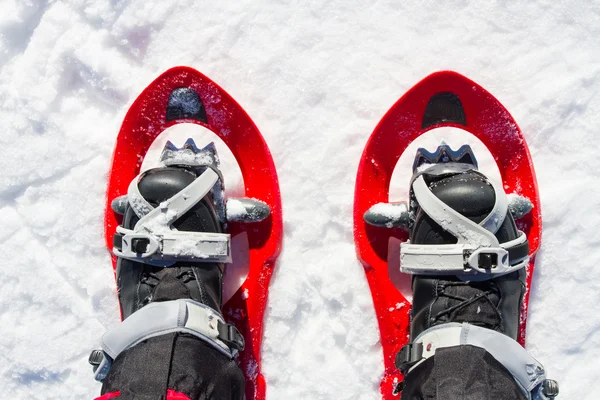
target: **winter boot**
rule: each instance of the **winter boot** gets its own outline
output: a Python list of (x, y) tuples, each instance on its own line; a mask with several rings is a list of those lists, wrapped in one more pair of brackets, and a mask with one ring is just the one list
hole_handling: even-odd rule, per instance
[[(234, 359), (244, 345), (243, 337), (234, 326), (226, 323), (221, 314), (223, 265), (231, 260), (230, 237), (224, 233), (226, 226), (226, 209), (224, 201), (222, 178), (215, 149), (212, 144), (200, 150), (190, 138), (180, 150), (168, 142), (161, 156), (161, 166), (145, 172), (133, 180), (126, 195), (114, 200), (112, 206), (114, 211), (123, 215), (123, 220), (114, 237), (114, 254), (118, 256), (116, 273), (119, 299), (123, 322), (102, 337), (103, 350), (93, 351), (89, 362), (94, 365), (96, 379), (103, 382), (102, 393), (106, 396), (119, 392), (119, 399), (161, 399), (165, 398), (214, 399), (241, 399), (244, 395), (244, 377)], [(267, 205), (261, 214), (268, 215)]]
[(411, 311), (410, 342), (397, 354), (396, 365), (406, 378), (398, 387), (403, 399), (551, 399), (559, 392), (555, 381), (547, 380), (543, 366), (528, 354), (516, 341), (521, 317), (521, 307), (525, 293), (529, 246), (525, 234), (517, 229), (514, 219), (522, 216), (532, 208), (526, 199), (514, 197), (510, 203), (502, 187), (477, 170), (477, 161), (468, 145), (454, 152), (446, 145), (441, 145), (434, 154), (420, 148), (415, 161), (406, 218), (410, 241), (401, 244), (401, 271), (412, 274), (413, 303)]

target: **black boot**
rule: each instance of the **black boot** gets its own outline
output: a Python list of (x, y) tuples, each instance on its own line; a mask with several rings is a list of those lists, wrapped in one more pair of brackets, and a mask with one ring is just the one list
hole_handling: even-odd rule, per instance
[[(471, 280), (466, 281), (456, 276), (414, 275), (412, 284), (413, 292), (413, 302), (411, 312), (411, 341), (427, 329), (440, 324), (451, 322), (468, 323), (501, 332), (515, 340), (518, 334), (521, 307), (526, 286), (526, 272), (524, 267), (508, 274), (479, 281)], [(440, 176), (430, 176), (425, 172), (425, 179), (431, 191), (438, 199), (475, 223), (479, 223), (491, 213), (495, 203), (494, 189), (484, 175), (474, 170), (464, 172), (444, 174)], [(417, 205), (415, 212), (415, 220), (410, 233), (410, 243), (415, 244), (437, 245), (442, 244), (456, 244), (457, 238), (445, 230)], [(506, 243), (516, 239), (520, 236), (510, 211), (495, 235), (499, 243)], [(520, 260), (527, 256), (528, 246), (525, 241), (513, 254), (511, 260)]]
[[(546, 380), (543, 368), (516, 343), (521, 315), (521, 307), (526, 287), (526, 266), (528, 262), (528, 245), (525, 235), (517, 229), (511, 210), (515, 210), (528, 201), (518, 198), (515, 204), (509, 204), (502, 186), (493, 182), (477, 170), (477, 161), (468, 145), (454, 152), (445, 144), (432, 153), (420, 149), (415, 160), (410, 196), (410, 206), (398, 205), (400, 212), (391, 221), (390, 216), (370, 211), (365, 216), (366, 221), (379, 226), (390, 224), (408, 229), (410, 241), (401, 245), (401, 270), (412, 274), (413, 302), (411, 312), (410, 341), (396, 356), (396, 365), (406, 378), (397, 387), (404, 400), (435, 399), (544, 399), (553, 397), (558, 392), (554, 381)], [(522, 216), (529, 209), (520, 207), (517, 217)]]
[[(116, 271), (121, 311), (124, 319), (150, 302), (173, 300), (187, 298), (200, 302), (221, 313), (223, 263), (207, 263), (177, 262), (168, 268), (154, 266), (119, 257)], [(193, 182), (201, 172), (185, 166), (154, 168), (145, 172), (140, 178), (138, 186), (140, 193), (153, 207), (157, 207)], [(180, 231), (223, 233), (223, 225), (218, 219), (210, 192), (206, 197), (173, 224), (173, 227)], [(139, 219), (131, 206), (127, 205), (123, 219), (123, 226), (132, 230)]]
[[(102, 394), (120, 392), (119, 399), (162, 399), (171, 391), (184, 394), (191, 399), (242, 399), (244, 395), (244, 376), (233, 358), (243, 346), (243, 339), (234, 327), (225, 323), (221, 315), (223, 262), (208, 262), (197, 258), (196, 248), (186, 248), (186, 243), (202, 242), (203, 237), (193, 236), (176, 244), (170, 251), (166, 250), (168, 234), (189, 232), (193, 235), (204, 233), (222, 234), (226, 229), (221, 176), (214, 148), (210, 146), (200, 151), (191, 140), (181, 150), (168, 143), (162, 157), (164, 166), (146, 171), (137, 179), (137, 191), (113, 201), (113, 209), (123, 215), (122, 227), (117, 230), (114, 242), (116, 254), (128, 255), (118, 258), (116, 274), (120, 306), (125, 325), (129, 323), (129, 331), (139, 331), (144, 340), (130, 343), (115, 357), (103, 381)], [(196, 193), (192, 187), (207, 170), (219, 176), (212, 189), (194, 205), (170, 224), (161, 225), (156, 223), (160, 218), (137, 227), (138, 222), (152, 210), (161, 209), (164, 218), (179, 210), (170, 201), (187, 187), (190, 191), (190, 196)], [(175, 307), (188, 316), (182, 319), (179, 327), (168, 326), (164, 333), (159, 331), (143, 338), (144, 331), (152, 324), (154, 316), (149, 309), (163, 304)], [(193, 319), (190, 307), (204, 316), (196, 320), (202, 327), (188, 327), (187, 322)], [(152, 250), (152, 237), (158, 237), (161, 245), (158, 250)], [(105, 347), (103, 364), (109, 358)], [(139, 237), (127, 237), (140, 232)], [(179, 255), (175, 249), (179, 245), (181, 250)], [(161, 308), (161, 316), (168, 312)]]

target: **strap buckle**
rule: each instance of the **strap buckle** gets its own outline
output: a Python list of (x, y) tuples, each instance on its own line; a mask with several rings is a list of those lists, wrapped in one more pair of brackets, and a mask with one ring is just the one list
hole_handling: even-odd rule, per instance
[(464, 251), (465, 261), (465, 270), (472, 269), (480, 273), (489, 274), (491, 273), (495, 275), (509, 272), (516, 268), (510, 266), (509, 261), (509, 253), (506, 249), (499, 247), (481, 247), (473, 251), (466, 250)]
[(405, 375), (408, 370), (422, 360), (423, 350), (423, 344), (419, 342), (413, 342), (415, 343), (410, 343), (402, 347), (398, 353), (396, 354), (395, 363), (396, 368), (403, 374)]
[(102, 350), (93, 350), (88, 358), (88, 362), (93, 366), (94, 378), (95, 380), (100, 382), (104, 380), (110, 369), (112, 364), (112, 359)]
[(168, 266), (177, 261), (212, 262), (220, 262), (227, 263), (231, 262), (231, 243), (230, 234), (206, 232), (194, 232), (170, 230), (158, 233), (131, 230), (118, 226), (113, 241), (113, 253), (120, 257), (159, 266)]
[(243, 350), (245, 346), (245, 342), (244, 338), (235, 326), (229, 324), (223, 323), (219, 321), (217, 325), (218, 334), (218, 338), (228, 346), (235, 349), (239, 351)]
[(146, 259), (159, 251), (160, 245), (159, 240), (152, 235), (141, 232), (126, 232), (124, 235), (117, 231), (118, 234), (120, 234), (121, 244), (120, 248), (115, 247), (115, 253), (119, 253), (118, 255), (125, 258), (139, 258)]

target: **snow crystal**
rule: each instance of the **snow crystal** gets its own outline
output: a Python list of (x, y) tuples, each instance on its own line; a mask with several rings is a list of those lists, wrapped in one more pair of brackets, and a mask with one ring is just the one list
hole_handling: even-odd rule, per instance
[(227, 201), (227, 218), (230, 220), (245, 220), (248, 214), (243, 202), (237, 199), (229, 198)]
[(173, 152), (171, 151), (164, 153), (164, 158), (160, 161), (164, 165), (174, 165), (178, 164), (189, 165), (213, 165), (213, 157), (210, 153), (206, 152), (202, 152), (196, 153), (189, 149), (184, 149), (177, 151)]
[(378, 203), (369, 209), (374, 213), (382, 215), (394, 220), (399, 220), (402, 215), (403, 208), (395, 204), (385, 203)]
[(515, 218), (519, 218), (524, 215), (530, 212), (533, 207), (531, 200), (521, 196), (515, 193), (507, 194), (508, 209)]
[(153, 209), (144, 199), (139, 196), (135, 195), (128, 195), (127, 199), (134, 209), (139, 211), (142, 215), (145, 215), (149, 213)]

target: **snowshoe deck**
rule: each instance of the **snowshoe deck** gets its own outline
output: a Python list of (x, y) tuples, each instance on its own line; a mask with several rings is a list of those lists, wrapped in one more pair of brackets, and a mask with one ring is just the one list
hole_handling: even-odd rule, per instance
[(394, 364), (396, 353), (407, 343), (409, 335), (409, 302), (393, 284), (388, 272), (388, 248), (391, 237), (403, 242), (409, 239), (407, 231), (399, 228), (391, 229), (369, 225), (363, 219), (364, 213), (375, 204), (389, 202), (390, 181), (397, 161), (410, 143), (429, 130), (441, 127), (455, 127), (470, 132), (483, 142), (497, 162), (506, 193), (515, 193), (527, 198), (533, 203), (533, 211), (516, 221), (519, 229), (525, 232), (529, 241), (531, 258), (527, 270), (527, 288), (523, 304), (519, 334), (519, 342), (524, 346), (528, 299), (536, 253), (541, 243), (541, 216), (536, 177), (527, 145), (521, 131), (508, 111), (488, 92), (476, 83), (457, 73), (449, 71), (441, 71), (428, 76), (403, 95), (383, 117), (368, 140), (359, 165), (355, 189), (354, 214), (354, 233), (357, 255), (364, 268), (372, 294), (380, 331), (385, 367), (380, 389), (384, 399), (398, 398), (393, 393), (394, 383), (402, 379)]
[[(246, 399), (265, 399), (266, 385), (260, 369), (260, 351), (263, 328), (263, 318), (271, 275), (281, 248), (282, 236), (281, 200), (275, 167), (269, 150), (259, 131), (250, 118), (231, 96), (216, 84), (196, 70), (186, 67), (175, 67), (165, 72), (147, 87), (134, 102), (127, 113), (117, 138), (107, 190), (105, 221), (105, 235), (107, 248), (111, 251), (113, 247), (113, 237), (121, 216), (111, 210), (111, 201), (117, 197), (126, 194), (129, 183), (139, 172), (143, 159), (152, 143), (166, 128), (179, 123), (193, 123), (206, 127), (220, 137), (231, 150), (241, 169), (244, 182), (246, 197), (262, 200), (270, 207), (271, 213), (264, 221), (249, 224), (230, 222), (227, 231), (233, 236), (246, 232), (248, 237), (250, 266), (247, 279), (228, 302), (223, 307), (224, 316), (239, 329), (244, 336), (246, 344), (245, 350), (240, 353), (240, 362), (246, 378)], [(116, 269), (116, 258), (113, 254), (112, 261)]]

